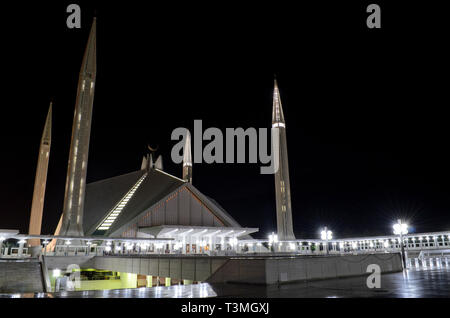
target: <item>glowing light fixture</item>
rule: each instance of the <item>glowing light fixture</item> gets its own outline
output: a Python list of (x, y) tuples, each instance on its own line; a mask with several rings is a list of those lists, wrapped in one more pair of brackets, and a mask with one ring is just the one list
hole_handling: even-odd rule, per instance
[(401, 220), (398, 220), (398, 223), (397, 223), (393, 225), (394, 233), (396, 235), (404, 235), (408, 234), (408, 225), (406, 223), (402, 223)]
[(125, 196), (113, 209), (110, 213), (97, 229), (100, 230), (109, 230), (109, 229), (117, 218), (123, 209), (129, 201), (133, 196), (139, 187), (146, 177), (148, 173), (145, 173), (137, 182)]
[(268, 238), (269, 238), (269, 244), (277, 243), (278, 241), (278, 235), (274, 234), (274, 232), (271, 233), (273, 234), (270, 234)]
[(322, 230), (321, 233), (321, 239), (324, 240), (331, 240), (332, 238), (332, 231), (328, 230)]

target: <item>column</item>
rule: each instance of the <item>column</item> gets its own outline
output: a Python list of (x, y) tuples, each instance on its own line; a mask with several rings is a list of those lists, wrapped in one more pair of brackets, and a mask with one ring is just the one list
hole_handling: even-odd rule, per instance
[(44, 249), (43, 254), (45, 257), (47, 254), (47, 246), (49, 242), (46, 240), (44, 240), (43, 245), (44, 245)]
[(23, 249), (25, 241), (21, 240), (20, 242), (19, 240), (19, 248), (18, 255), (20, 258), (23, 254)]
[(147, 277), (147, 287), (153, 287), (153, 276), (149, 275)]

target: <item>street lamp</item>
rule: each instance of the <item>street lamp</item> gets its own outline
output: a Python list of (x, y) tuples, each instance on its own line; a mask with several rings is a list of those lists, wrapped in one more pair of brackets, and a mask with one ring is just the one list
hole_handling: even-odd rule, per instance
[[(278, 235), (277, 235), (273, 232), (269, 235), (268, 239), (269, 237), (269, 246), (271, 246), (275, 243), (278, 243)], [(274, 249), (275, 251), (275, 248)]]
[(327, 229), (325, 226), (325, 231), (324, 229), (321, 233), (321, 239), (324, 240), (331, 240), (332, 238), (332, 232), (328, 230)]
[(321, 239), (325, 241), (325, 247), (326, 245), (325, 251), (326, 249), (326, 254), (328, 254), (328, 241), (332, 239), (332, 231), (330, 231), (326, 228), (328, 227), (324, 227), (324, 228), (321, 232)]
[(408, 225), (405, 223), (401, 223), (403, 222), (399, 219), (398, 219), (396, 224), (393, 225), (394, 233), (395, 235), (399, 235), (400, 239), (401, 252), (403, 268), (405, 268), (406, 263), (405, 260), (406, 259), (405, 254), (403, 240), (403, 235), (409, 234), (408, 233)]
[(396, 235), (406, 235), (408, 232), (408, 225), (405, 223), (401, 223), (403, 222), (399, 219), (396, 224), (393, 225), (394, 233)]

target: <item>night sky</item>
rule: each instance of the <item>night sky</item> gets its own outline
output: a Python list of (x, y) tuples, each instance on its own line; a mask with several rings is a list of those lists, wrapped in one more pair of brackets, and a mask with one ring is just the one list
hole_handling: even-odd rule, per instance
[[(300, 6), (288, 6), (277, 1), (267, 4), (254, 3), (245, 7), (238, 3), (218, 2), (214, 5), (194, 2), (143, 5), (143, 1), (110, 2), (81, 2), (82, 29), (66, 28), (66, 6), (74, 1), (37, 1), (28, 4), (2, 5), (1, 33), (2, 37), (2, 155), (0, 228), (15, 229), (27, 234), (39, 144), (50, 100), (53, 100), (53, 131), (42, 233), (53, 233), (62, 210), (65, 182), (78, 76), (92, 18), (97, 15), (97, 74), (88, 169), (88, 183), (138, 170), (148, 145), (158, 146), (167, 172), (181, 177), (182, 167), (170, 161), (170, 151), (175, 142), (170, 140), (171, 131), (179, 126), (193, 129), (194, 119), (203, 119), (203, 128), (250, 127), (271, 127), (273, 76), (277, 76), (286, 120), (293, 210), (294, 232), (298, 238), (317, 238), (319, 227), (327, 225), (337, 237), (392, 233), (392, 223), (400, 217), (408, 221), (415, 232), (450, 230), (450, 167), (448, 108), (449, 49), (439, 8), (414, 6), (410, 1), (398, 2), (396, 6), (378, 0), (382, 10), (382, 30), (368, 30), (365, 24), (367, 2), (302, 2)], [(216, 200), (243, 226), (261, 228), (256, 237), (264, 237), (276, 228), (274, 176), (259, 174), (260, 164), (194, 164), (193, 183), (200, 191)]]

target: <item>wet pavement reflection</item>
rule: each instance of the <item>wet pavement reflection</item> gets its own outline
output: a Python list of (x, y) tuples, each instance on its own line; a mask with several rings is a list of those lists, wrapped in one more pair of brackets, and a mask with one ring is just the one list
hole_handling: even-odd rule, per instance
[(315, 281), (309, 282), (257, 287), (258, 286), (227, 285), (215, 286), (215, 290), (219, 297), (258, 297), (281, 298), (334, 298), (367, 297), (406, 298), (433, 298), (450, 297), (450, 269), (446, 268), (434, 268), (430, 269), (409, 269), (399, 273), (381, 274), (381, 285), (379, 289), (375, 288), (371, 289), (366, 285), (367, 276)]
[(315, 298), (374, 297), (409, 298), (450, 297), (450, 268), (427, 268), (425, 269), (410, 269), (399, 273), (381, 274), (381, 288), (369, 289), (366, 284), (367, 276), (336, 279), (268, 286), (245, 284), (211, 284), (205, 283), (193, 285), (164, 287), (106, 290), (27, 294), (2, 294), (0, 297), (19, 298), (193, 298), (216, 297), (251, 297), (288, 298)]

